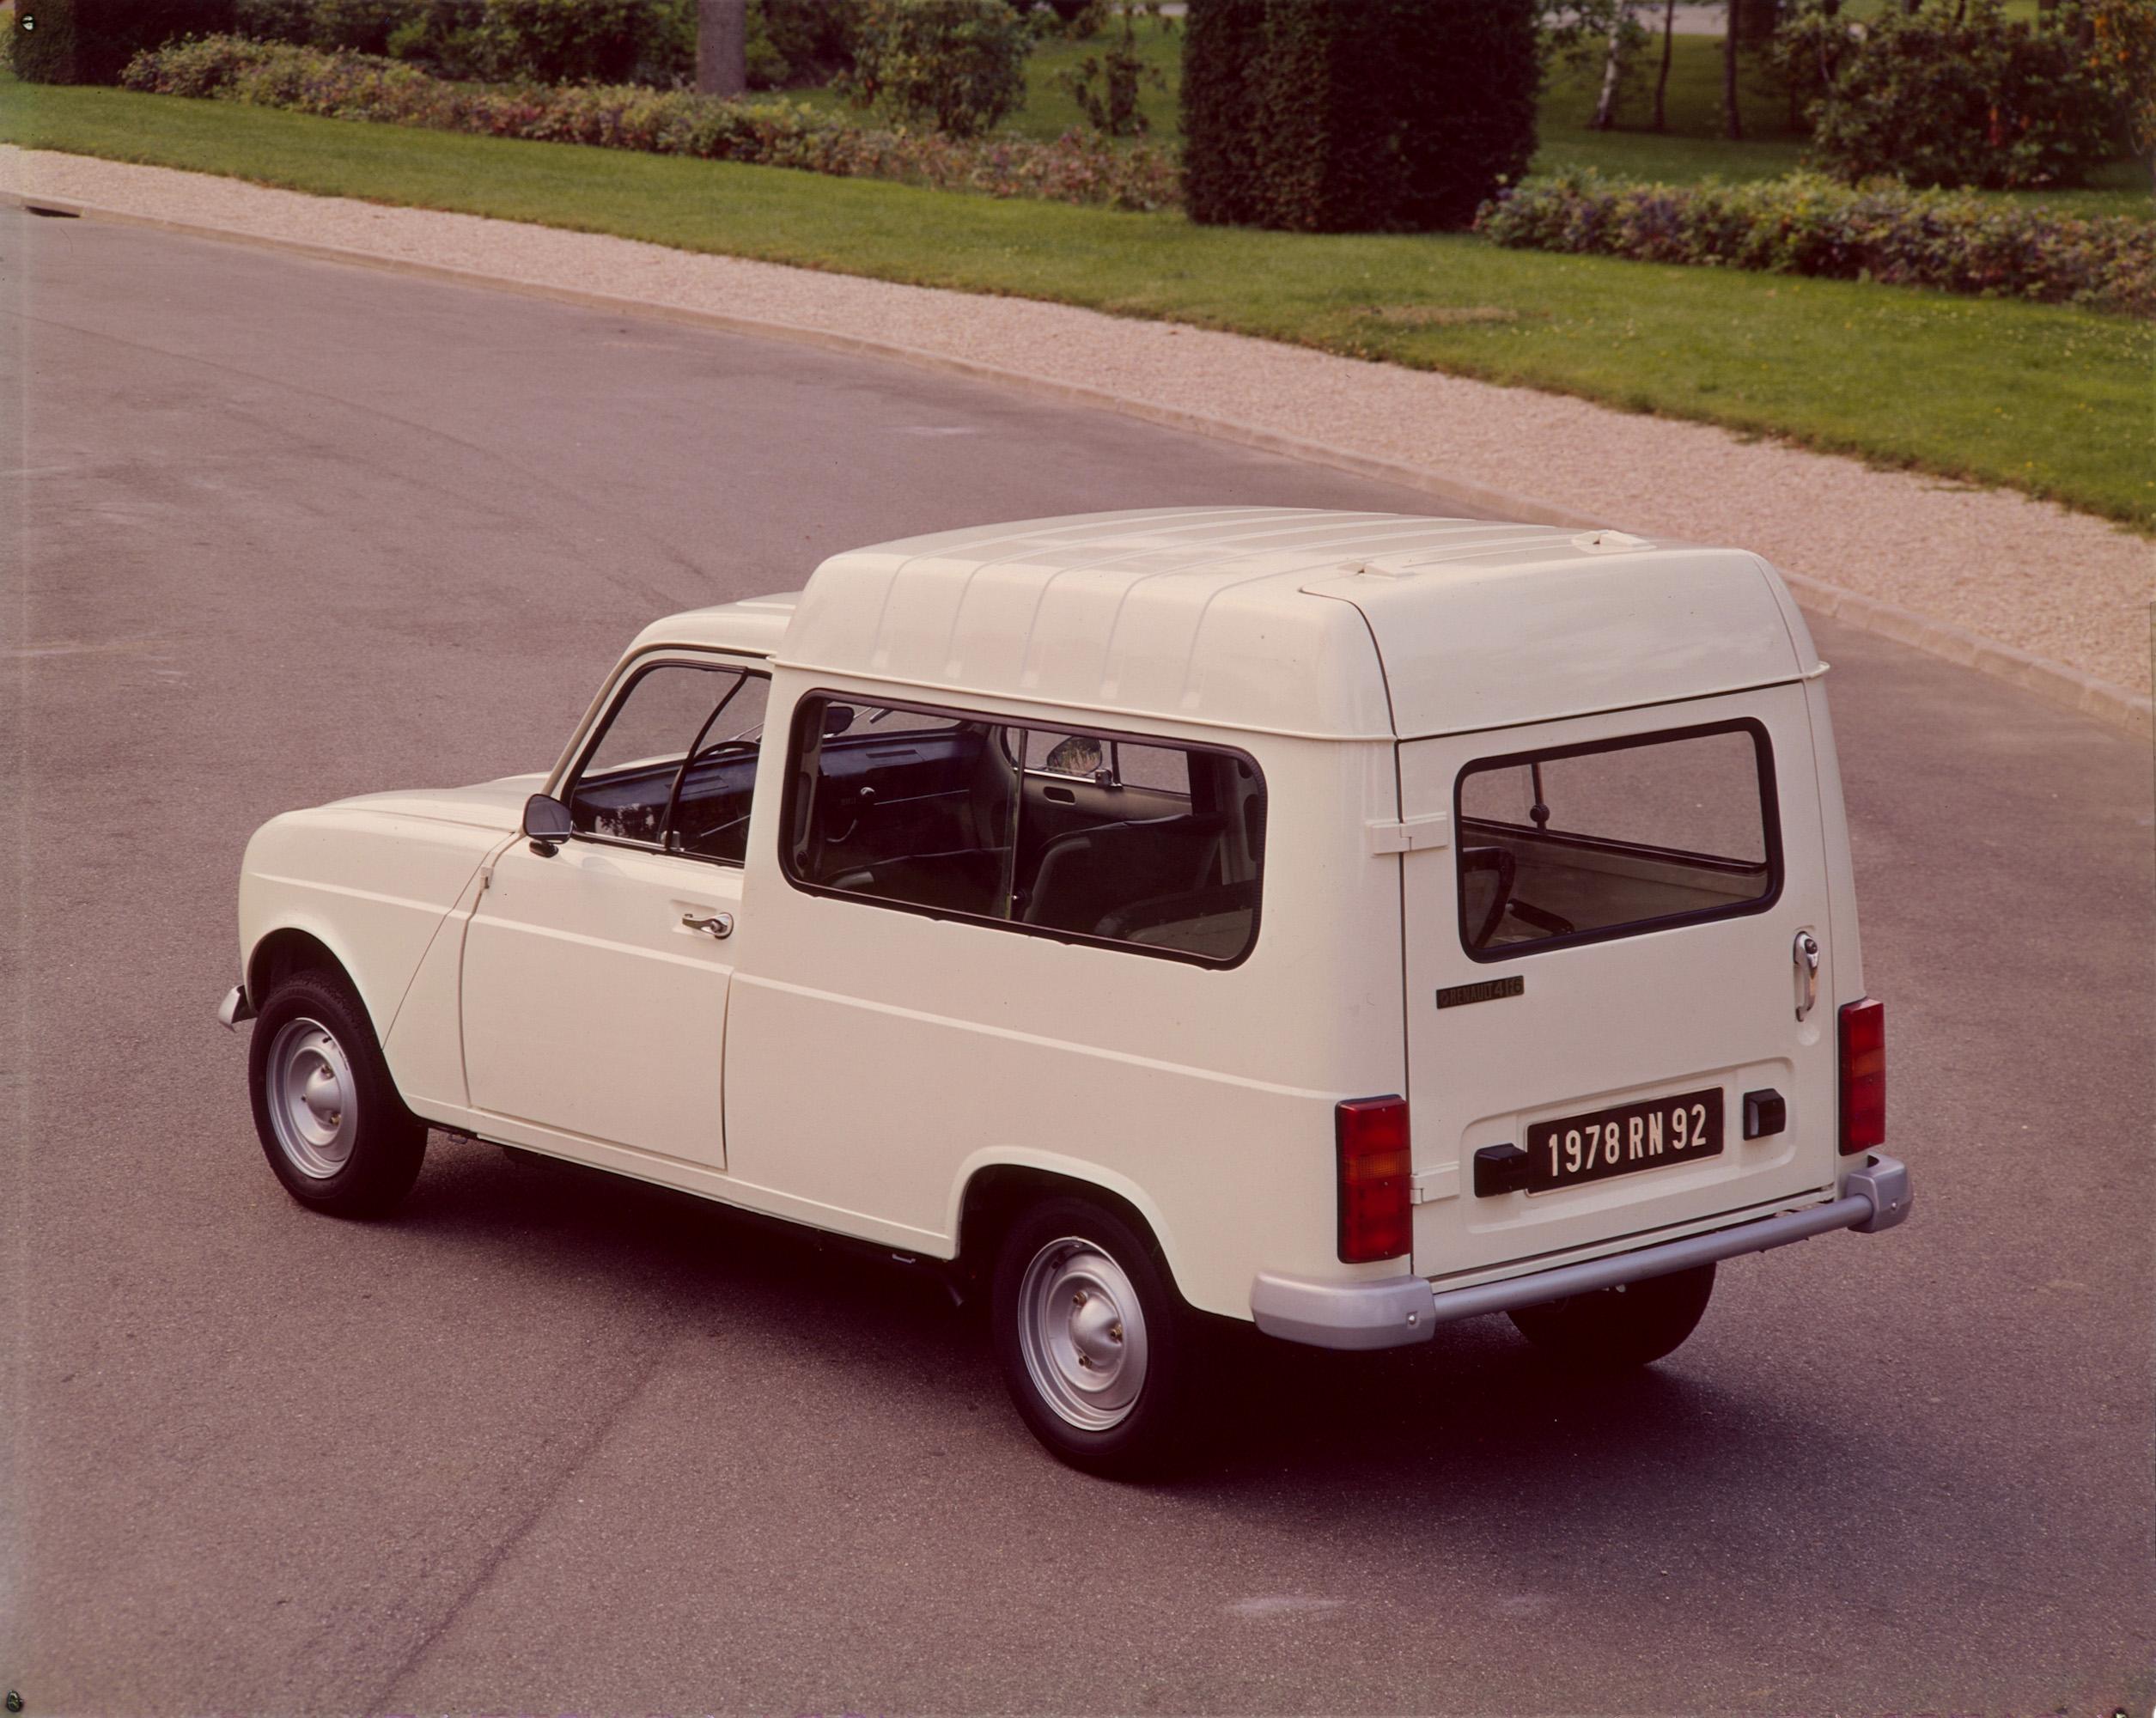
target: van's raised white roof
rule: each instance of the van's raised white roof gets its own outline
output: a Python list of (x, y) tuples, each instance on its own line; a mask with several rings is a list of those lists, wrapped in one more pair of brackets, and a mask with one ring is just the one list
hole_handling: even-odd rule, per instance
[(1816, 668), (1812, 643), (1777, 576), (1757, 555), (1543, 527), (1372, 513), (1227, 507), (1154, 509), (1035, 520), (911, 538), (834, 555), (810, 578), (771, 654), (779, 665), (916, 689), (1312, 737), (1368, 740), (1471, 730), (1788, 681)]

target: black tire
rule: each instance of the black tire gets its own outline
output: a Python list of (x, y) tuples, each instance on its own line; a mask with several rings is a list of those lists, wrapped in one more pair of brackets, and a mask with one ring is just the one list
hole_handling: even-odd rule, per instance
[[(1123, 1480), (1154, 1477), (1176, 1467), (1189, 1454), (1197, 1357), (1193, 1322), (1148, 1237), (1125, 1218), (1083, 1197), (1056, 1197), (1026, 1209), (1004, 1234), (998, 1250), (990, 1292), (990, 1342), (1014, 1405), (1031, 1432), (1057, 1458), (1086, 1472)], [(1100, 1352), (1108, 1372), (1096, 1387), (1085, 1354)], [(1068, 1294), (1072, 1311), (1051, 1323), (1039, 1315)], [(1138, 1368), (1134, 1379), (1121, 1376), (1136, 1351)], [(1087, 1408), (1103, 1424), (1081, 1423)], [(1100, 1406), (1082, 1399), (1097, 1388)]]
[(1516, 1327), (1554, 1363), (1577, 1373), (1606, 1375), (1638, 1368), (1666, 1356), (1684, 1343), (1699, 1324), (1711, 1297), (1717, 1267), (1709, 1264), (1513, 1311), (1509, 1315)]
[(308, 969), (275, 982), (261, 1002), (249, 1048), (249, 1082), (257, 1132), (273, 1173), (293, 1198), (313, 1209), (344, 1217), (386, 1215), (406, 1196), (422, 1167), (427, 1137), (425, 1126), (408, 1112), (394, 1086), (365, 1008), (341, 972)]

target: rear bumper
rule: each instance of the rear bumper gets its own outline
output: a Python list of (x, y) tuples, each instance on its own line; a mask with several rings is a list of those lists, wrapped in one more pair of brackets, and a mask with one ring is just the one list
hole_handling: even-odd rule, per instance
[(1874, 1154), (1846, 1176), (1844, 1195), (1832, 1202), (1640, 1249), (1501, 1281), (1444, 1290), (1415, 1276), (1334, 1282), (1261, 1273), (1253, 1280), (1250, 1306), (1259, 1329), (1285, 1339), (1333, 1349), (1360, 1349), (1402, 1346), (1428, 1339), (1438, 1324), (1530, 1306), (1769, 1249), (1843, 1228), (1870, 1234), (1897, 1226), (1909, 1215), (1913, 1198), (1907, 1167), (1895, 1159)]
[(256, 1010), (247, 998), (243, 986), (234, 985), (222, 1000), (217, 1010), (217, 1020), (228, 1030), (236, 1030), (238, 1024), (255, 1018)]

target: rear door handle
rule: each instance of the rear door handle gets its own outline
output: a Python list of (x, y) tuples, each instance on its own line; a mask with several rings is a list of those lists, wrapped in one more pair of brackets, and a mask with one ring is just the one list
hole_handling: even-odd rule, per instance
[(1793, 960), (1795, 966), (1798, 993), (1795, 1016), (1799, 1021), (1805, 1020), (1816, 1003), (1822, 952), (1820, 944), (1812, 932), (1807, 929), (1797, 932), (1793, 944)]
[(682, 927), (691, 930), (703, 932), (718, 939), (729, 937), (734, 927), (732, 914), (719, 911), (705, 917), (694, 912), (684, 913), (681, 920)]

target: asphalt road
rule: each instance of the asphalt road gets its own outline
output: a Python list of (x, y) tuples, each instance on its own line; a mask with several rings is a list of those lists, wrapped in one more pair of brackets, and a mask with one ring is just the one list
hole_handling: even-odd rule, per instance
[(1730, 1265), (1699, 1336), (1650, 1375), (1587, 1392), (1559, 1384), (1500, 1320), (1448, 1328), (1421, 1351), (1354, 1359), (1246, 1343), (1218, 1463), (1179, 1484), (1126, 1490), (1069, 1473), (1038, 1453), (1000, 1396), (977, 1324), (918, 1277), (754, 1228), (716, 1209), (440, 1141), (405, 1213), (373, 1227), (317, 1218), (289, 1202), (259, 1158), (243, 1088), (244, 1044), (210, 1016), (234, 972), (233, 881), (247, 832), (277, 810), (351, 792), (543, 767), (625, 638), (658, 612), (798, 583), (828, 551), (991, 518), (1192, 500), (1428, 509), (1416, 495), (907, 369), (125, 228), (3, 216), (8, 422), (7, 830), (18, 912), (5, 922), (6, 1519), (0, 1520), (0, 1681), (43, 1713), (673, 1710), (2147, 1711), (2152, 1689), (2152, 780), (2147, 748), (1958, 668), (1826, 624), (1873, 989), (1891, 1008), (1892, 1142), (1917, 1176), (1917, 1217), (1885, 1238), (1837, 1237)]

